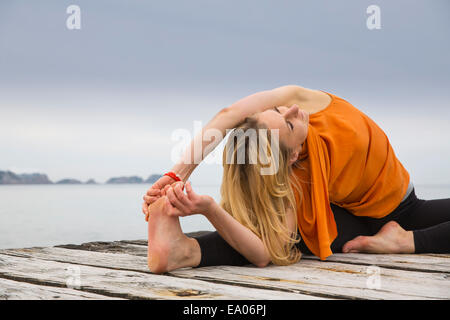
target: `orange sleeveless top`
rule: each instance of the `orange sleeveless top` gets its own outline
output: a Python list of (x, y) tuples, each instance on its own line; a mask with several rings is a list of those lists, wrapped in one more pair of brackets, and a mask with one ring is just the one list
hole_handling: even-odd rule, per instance
[(310, 115), (307, 137), (302, 152), (299, 157), (301, 168), (294, 168), (293, 173), (300, 178), (303, 191), (302, 196), (295, 192), (297, 207), (297, 216), (300, 233), (304, 242), (311, 252), (323, 260), (332, 254), (330, 247), (338, 232), (331, 207), (329, 202), (344, 208), (356, 216), (366, 216), (376, 218), (381, 218), (392, 212), (400, 203), (407, 190), (410, 178), (409, 174), (396, 157), (393, 149), (385, 133), (373, 120), (343, 99), (326, 92), (333, 99), (325, 109)]

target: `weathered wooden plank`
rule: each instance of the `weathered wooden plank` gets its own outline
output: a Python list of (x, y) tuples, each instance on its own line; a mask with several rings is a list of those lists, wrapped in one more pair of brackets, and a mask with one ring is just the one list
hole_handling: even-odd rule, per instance
[(256, 288), (247, 288), (243, 290), (238, 286), (215, 283), (192, 279), (188, 279), (138, 272), (102, 268), (43, 260), (39, 259), (22, 257), (0, 254), (0, 278), (15, 280), (36, 284), (59, 287), (66, 287), (68, 279), (74, 279), (74, 274), (68, 274), (68, 270), (77, 270), (76, 275), (80, 282), (79, 290), (108, 296), (135, 299), (265, 299), (320, 299), (317, 297), (294, 293), (260, 289)]
[(92, 242), (84, 243), (80, 245), (69, 244), (65, 245), (59, 245), (55, 247), (61, 248), (79, 250), (99, 252), (112, 253), (124, 253), (133, 255), (138, 256), (147, 256), (147, 246), (142, 245), (138, 245), (121, 241), (116, 241), (112, 242)]
[(449, 274), (439, 273), (427, 273), (380, 268), (375, 266), (360, 266), (349, 264), (304, 260), (296, 264), (287, 267), (271, 265), (265, 268), (229, 267), (231, 266), (212, 267), (186, 270), (175, 270), (170, 273), (177, 276), (205, 280), (213, 280), (222, 283), (236, 283), (243, 286), (247, 284), (281, 290), (319, 295), (330, 297), (350, 299), (450, 299), (450, 279)]
[(121, 298), (115, 298), (92, 293), (82, 291), (73, 289), (39, 285), (4, 279), (0, 278), (0, 300), (83, 300), (88, 299), (103, 300), (108, 299), (121, 300)]
[(148, 245), (148, 240), (140, 239), (136, 240), (123, 240), (119, 241), (119, 242), (127, 244), (131, 244), (135, 245), (146, 246)]
[(419, 255), (424, 256), (434, 256), (444, 258), (450, 258), (450, 254), (443, 254), (429, 253), (425, 253), (423, 254), (417, 254), (419, 257)]
[[(326, 261), (362, 265), (368, 266), (373, 265), (386, 268), (415, 271), (428, 272), (437, 272), (450, 273), (450, 258), (446, 255), (440, 255), (398, 254), (373, 254), (351, 253), (344, 254), (340, 253), (328, 257)], [(319, 260), (319, 258), (312, 256), (304, 256), (303, 260)]]
[(98, 252), (83, 250), (75, 250), (56, 247), (44, 247), (42, 248), (37, 247), (33, 248), (0, 250), (0, 254), (4, 254), (52, 261), (105, 268), (112, 269), (124, 270), (151, 273), (147, 265), (147, 257), (133, 255), (120, 253)]
[[(271, 266), (263, 269), (252, 267), (220, 267), (192, 269), (188, 268), (181, 271), (174, 271), (169, 274), (180, 277), (199, 279), (212, 282), (255, 287), (274, 290), (283, 290), (327, 297), (344, 298), (391, 299), (450, 298), (449, 274), (439, 273), (426, 273), (380, 268), (380, 280), (382, 280), (382, 290), (368, 290), (367, 281), (371, 275), (367, 273), (371, 269), (364, 265), (347, 264), (305, 259), (295, 265), (287, 267)], [(131, 255), (94, 252), (56, 248), (33, 248), (25, 249), (2, 250), (3, 253), (49, 260), (133, 271), (148, 272), (146, 258)]]
[[(387, 255), (381, 254), (362, 254), (364, 253), (342, 254), (337, 253), (327, 258), (327, 261), (353, 264), (369, 266), (376, 265), (380, 267), (404, 270), (430, 272), (450, 272), (450, 255), (442, 254), (391, 254)], [(147, 244), (146, 240), (126, 240), (113, 242), (95, 242), (85, 243), (81, 245), (67, 245), (57, 246), (63, 248), (94, 251), (99, 252), (108, 252), (125, 253), (144, 257), (147, 256)], [(319, 260), (316, 256), (304, 255), (302, 260)]]

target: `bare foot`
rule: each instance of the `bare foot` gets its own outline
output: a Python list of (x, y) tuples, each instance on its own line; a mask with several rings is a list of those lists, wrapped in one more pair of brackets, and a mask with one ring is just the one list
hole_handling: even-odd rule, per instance
[(195, 266), (200, 263), (200, 248), (196, 240), (188, 237), (182, 232), (178, 217), (169, 215), (170, 211), (174, 209), (168, 201), (167, 197), (163, 196), (155, 202), (149, 207), (150, 215), (148, 225), (148, 265), (151, 272), (160, 274), (184, 267)]
[(359, 236), (345, 243), (342, 249), (342, 252), (347, 253), (363, 252), (370, 253), (383, 253), (387, 254), (392, 253), (414, 253), (415, 249), (413, 235), (412, 231), (405, 231), (396, 221), (390, 221), (383, 226), (375, 236)]

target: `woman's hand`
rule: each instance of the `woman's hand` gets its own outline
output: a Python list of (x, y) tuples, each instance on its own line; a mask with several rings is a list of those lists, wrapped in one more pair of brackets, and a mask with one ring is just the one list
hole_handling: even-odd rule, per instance
[(194, 192), (189, 181), (185, 184), (186, 190), (186, 195), (183, 191), (184, 184), (182, 182), (178, 182), (168, 188), (166, 194), (167, 198), (170, 203), (174, 208), (174, 210), (169, 210), (169, 214), (176, 216), (187, 216), (195, 214), (206, 214), (211, 208), (214, 203), (214, 199), (212, 197), (205, 195), (199, 195)]

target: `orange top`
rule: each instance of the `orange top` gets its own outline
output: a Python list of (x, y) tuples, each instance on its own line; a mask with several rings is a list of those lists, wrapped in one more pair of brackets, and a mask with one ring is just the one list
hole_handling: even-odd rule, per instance
[(337, 234), (337, 230), (330, 202), (344, 208), (356, 216), (366, 216), (376, 218), (381, 218), (392, 212), (400, 203), (407, 190), (409, 182), (409, 174), (396, 157), (387, 137), (380, 127), (366, 115), (343, 99), (327, 92), (333, 100), (324, 110), (311, 114), (306, 141), (299, 159), (305, 159), (301, 164), (302, 168), (296, 168), (292, 171), (302, 180), (303, 195), (301, 199), (296, 191), (298, 225), (302, 239), (310, 250), (322, 260), (332, 254), (330, 247)]

